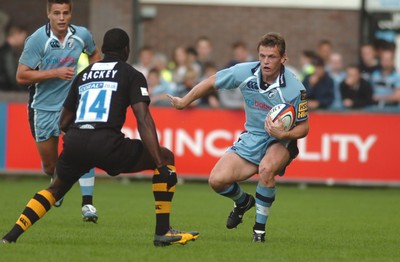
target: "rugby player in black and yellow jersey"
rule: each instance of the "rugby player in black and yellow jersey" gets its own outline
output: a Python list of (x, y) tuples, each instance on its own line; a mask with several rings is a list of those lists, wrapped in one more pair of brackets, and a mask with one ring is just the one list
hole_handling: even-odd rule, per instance
[[(121, 173), (136, 172), (154, 169), (152, 184), (156, 210), (156, 220), (155, 233), (153, 242), (155, 246), (164, 246), (172, 244), (184, 244), (200, 237), (198, 232), (184, 232), (174, 229), (170, 226), (170, 211), (177, 180), (174, 164), (174, 154), (166, 148), (160, 146), (157, 137), (155, 125), (149, 110), (150, 99), (145, 78), (142, 74), (126, 63), (129, 53), (129, 38), (125, 31), (118, 29), (111, 29), (105, 33), (102, 49), (104, 59), (89, 66), (76, 77), (64, 105), (60, 122), (60, 129), (65, 132), (63, 150), (56, 165), (57, 177), (48, 188), (38, 192), (28, 203), (12, 229), (2, 238), (1, 243), (7, 243), (16, 242), (19, 236), (38, 220), (44, 216), (54, 204), (58, 200), (64, 196), (78, 179), (90, 169), (96, 167), (104, 170), (111, 176), (115, 176)], [(141, 140), (126, 138), (121, 130), (126, 118), (127, 109), (130, 105), (137, 121), (137, 125)]]

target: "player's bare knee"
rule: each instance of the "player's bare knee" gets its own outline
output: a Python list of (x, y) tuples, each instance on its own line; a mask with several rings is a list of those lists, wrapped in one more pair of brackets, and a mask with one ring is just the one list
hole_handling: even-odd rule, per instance
[(217, 188), (217, 183), (216, 179), (212, 176), (210, 175), (208, 179), (208, 183), (211, 188), (215, 190), (216, 186)]
[(270, 164), (265, 166), (260, 166), (259, 170), (260, 180), (262, 183), (263, 184), (267, 186), (274, 186), (275, 184), (275, 175), (277, 174), (277, 170), (273, 169)]
[(232, 176), (227, 176), (220, 173), (215, 173), (217, 172), (212, 171), (209, 177), (208, 181), (209, 185), (215, 192), (219, 192), (223, 191), (228, 188), (231, 184), (235, 182), (233, 179), (228, 179)]
[(162, 156), (164, 160), (167, 164), (174, 165), (174, 155), (172, 151), (164, 147), (161, 147)]
[(276, 172), (272, 166), (273, 165), (268, 164), (266, 165), (260, 165), (259, 170), (259, 174), (262, 176), (267, 177), (271, 177), (271, 176), (273, 177)]
[(211, 173), (208, 180), (209, 185), (214, 191), (218, 192), (224, 189), (225, 184), (223, 180), (216, 175), (213, 175), (213, 173)]

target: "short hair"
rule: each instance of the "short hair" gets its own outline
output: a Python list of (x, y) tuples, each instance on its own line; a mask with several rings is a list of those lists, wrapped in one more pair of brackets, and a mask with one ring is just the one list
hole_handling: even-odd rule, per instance
[(102, 51), (103, 53), (112, 52), (117, 52), (117, 53), (121, 52), (124, 48), (128, 46), (129, 48), (129, 37), (127, 33), (123, 30), (118, 28), (114, 28), (109, 30), (105, 33), (103, 40)]
[(373, 43), (369, 42), (364, 42), (366, 43), (363, 43), (360, 45), (361, 49), (363, 47), (367, 47), (367, 46), (371, 47), (375, 49), (375, 45)]
[(396, 49), (396, 45), (395, 43), (389, 42), (383, 40), (381, 41), (380, 42), (378, 47), (380, 51), (392, 51), (390, 52), (395, 53)]
[(318, 47), (322, 46), (323, 45), (327, 45), (331, 47), (333, 46), (332, 42), (330, 40), (326, 39), (323, 39), (318, 42)]
[(308, 58), (313, 59), (316, 55), (316, 53), (312, 50), (303, 50), (302, 53), (303, 56)]
[(72, 0), (48, 0), (47, 3), (47, 9), (50, 10), (51, 6), (54, 4), (69, 4), (70, 6), (70, 10), (72, 10), (72, 4), (73, 6)]
[(197, 51), (194, 47), (190, 46), (185, 49), (185, 50), (187, 54), (190, 54), (197, 57), (198, 56), (198, 52)]
[(157, 74), (155, 75), (160, 76), (160, 71), (156, 68), (151, 68), (148, 73), (148, 75), (151, 74)]
[(325, 65), (324, 61), (320, 56), (316, 55), (312, 60), (312, 65), (314, 65), (316, 67), (324, 67)]
[(17, 24), (10, 24), (7, 29), (8, 35), (14, 34), (17, 33), (22, 33), (20, 32), (28, 33), (28, 32), (27, 28), (23, 25)]
[(240, 48), (247, 49), (248, 47), (246, 43), (242, 41), (236, 41), (238, 42), (234, 42), (232, 45), (232, 49)]
[(152, 46), (148, 45), (145, 45), (141, 47), (139, 51), (139, 52), (143, 52), (147, 51), (153, 53), (154, 53), (154, 48)]
[(210, 38), (206, 36), (202, 36), (198, 37), (195, 43), (195, 47), (196, 46), (201, 42), (207, 42), (211, 47), (212, 45), (212, 43)]
[(260, 40), (257, 46), (257, 51), (259, 51), (261, 45), (262, 46), (273, 47), (277, 46), (278, 49), (281, 56), (283, 56), (286, 52), (286, 44), (284, 39), (279, 33), (275, 33), (271, 32), (273, 33), (268, 33), (263, 36)]

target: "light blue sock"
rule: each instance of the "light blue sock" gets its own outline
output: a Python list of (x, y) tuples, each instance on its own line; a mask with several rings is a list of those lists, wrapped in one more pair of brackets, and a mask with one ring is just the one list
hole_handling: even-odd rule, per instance
[(242, 204), (246, 197), (246, 193), (243, 191), (242, 190), (239, 185), (236, 182), (231, 185), (225, 190), (221, 192), (218, 192), (218, 194), (227, 197), (231, 199), (235, 202), (236, 205), (238, 205)]
[(258, 184), (256, 190), (256, 223), (265, 225), (267, 222), (268, 217), (270, 209), (271, 206), (275, 199), (276, 189), (275, 187), (266, 187), (260, 184)]
[(82, 176), (79, 180), (82, 196), (93, 196), (94, 188), (95, 175), (94, 168)]

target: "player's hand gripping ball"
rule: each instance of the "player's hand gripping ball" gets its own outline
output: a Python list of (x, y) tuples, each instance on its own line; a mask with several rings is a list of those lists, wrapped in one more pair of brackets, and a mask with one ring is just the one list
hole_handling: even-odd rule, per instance
[(289, 131), (293, 126), (295, 119), (295, 110), (293, 106), (291, 104), (287, 103), (283, 103), (281, 104), (275, 105), (269, 112), (267, 115), (267, 120), (269, 116), (270, 117), (271, 117), (273, 123), (277, 123), (279, 118), (282, 121), (283, 125), (285, 131)]

